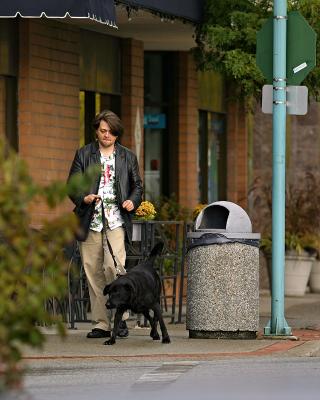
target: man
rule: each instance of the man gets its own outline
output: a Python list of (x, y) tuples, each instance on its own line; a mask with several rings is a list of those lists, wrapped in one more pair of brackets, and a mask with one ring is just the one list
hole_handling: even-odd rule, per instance
[[(90, 190), (84, 193), (79, 193), (71, 198), (75, 206), (74, 212), (79, 217), (80, 229), (77, 238), (80, 242), (80, 252), (88, 283), (92, 315), (92, 320), (94, 324), (92, 331), (88, 333), (87, 338), (101, 338), (110, 337), (111, 328), (110, 313), (105, 307), (106, 299), (103, 295), (103, 288), (115, 279), (117, 274), (125, 274), (124, 268), (126, 256), (125, 247), (125, 241), (131, 242), (132, 234), (131, 214), (137, 209), (141, 202), (143, 189), (136, 156), (128, 149), (120, 145), (117, 140), (123, 129), (122, 124), (118, 116), (111, 111), (105, 110), (96, 116), (93, 125), (96, 132), (96, 141), (77, 150), (70, 171), (68, 181), (72, 175), (79, 173), (83, 174), (90, 166), (100, 164), (100, 174), (92, 183)], [(123, 320), (119, 336), (128, 336), (128, 328)]]

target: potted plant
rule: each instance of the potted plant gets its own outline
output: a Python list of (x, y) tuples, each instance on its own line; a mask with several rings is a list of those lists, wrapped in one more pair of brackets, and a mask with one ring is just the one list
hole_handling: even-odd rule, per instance
[(140, 241), (141, 239), (141, 224), (136, 222), (141, 221), (149, 221), (154, 219), (157, 213), (154, 206), (151, 202), (147, 201), (143, 201), (140, 205), (135, 212), (133, 220), (133, 227), (132, 240), (135, 241)]
[[(319, 206), (320, 200), (314, 197), (319, 196), (319, 181), (312, 173), (306, 173), (304, 179), (300, 179), (298, 184), (287, 184), (286, 188), (285, 243), (285, 295), (290, 296), (302, 296), (305, 294), (316, 252), (315, 246), (315, 238), (319, 237), (319, 223), (317, 223), (320, 213)], [(261, 248), (265, 254), (268, 262), (269, 279), (271, 276), (271, 255), (272, 243), (270, 230), (271, 222), (271, 187), (266, 185), (260, 185), (258, 181), (256, 187), (253, 188), (256, 192), (254, 203), (262, 209), (261, 215), (265, 225), (261, 224), (262, 236)]]
[(312, 252), (306, 250), (310, 248), (310, 244), (308, 241), (308, 235), (306, 234), (297, 235), (297, 234), (287, 232), (285, 241), (286, 245), (285, 268), (285, 295), (290, 296), (302, 296), (306, 293), (307, 285), (309, 279), (314, 258)]
[(315, 258), (312, 265), (310, 277), (309, 282), (311, 292), (318, 293), (320, 293), (320, 235), (311, 235), (309, 239), (311, 243), (311, 248), (315, 250), (314, 253)]
[[(307, 235), (300, 235), (290, 232), (286, 232), (285, 237), (285, 296), (302, 296), (305, 294), (311, 270), (314, 260), (312, 253), (305, 250), (310, 248)], [(261, 244), (261, 248), (267, 259), (269, 280), (271, 285), (271, 271), (272, 249), (272, 243), (271, 236), (263, 237)]]
[[(319, 217), (320, 213), (320, 183), (319, 178), (309, 172), (299, 182), (299, 186), (294, 185), (288, 186), (286, 197), (286, 227), (292, 235), (286, 241), (286, 246), (289, 250), (294, 250), (296, 254), (292, 254), (292, 251), (286, 256), (286, 285), (293, 284), (287, 288), (288, 294), (297, 295), (293, 285), (299, 279), (294, 276), (302, 273), (305, 268), (305, 275), (300, 277), (300, 281), (305, 281), (304, 290), (301, 286), (300, 295), (304, 295), (307, 285), (319, 247), (320, 227)], [(293, 257), (297, 257), (297, 253), (300, 261), (296, 261)]]

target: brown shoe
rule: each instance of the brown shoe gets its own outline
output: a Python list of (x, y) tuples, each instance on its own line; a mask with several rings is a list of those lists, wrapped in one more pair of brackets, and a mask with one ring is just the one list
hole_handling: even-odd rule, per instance
[(87, 338), (104, 338), (111, 337), (111, 333), (110, 331), (106, 331), (98, 328), (93, 328), (92, 331), (87, 334)]

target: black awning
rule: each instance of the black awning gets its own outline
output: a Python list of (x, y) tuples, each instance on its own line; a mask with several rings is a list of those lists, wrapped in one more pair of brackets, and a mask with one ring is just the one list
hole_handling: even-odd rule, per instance
[(146, 9), (156, 13), (165, 15), (173, 17), (178, 17), (187, 21), (196, 23), (200, 23), (202, 19), (205, 0), (124, 0), (120, 0), (115, 3), (120, 3), (128, 5), (133, 7)]
[(101, 23), (116, 27), (115, 14), (115, 9), (114, 0), (33, 0), (29, 1), (23, 0), (0, 0), (0, 17), (12, 18), (17, 16), (33, 18), (43, 17), (52, 18), (63, 18), (68, 16), (74, 18), (86, 18), (94, 20)]

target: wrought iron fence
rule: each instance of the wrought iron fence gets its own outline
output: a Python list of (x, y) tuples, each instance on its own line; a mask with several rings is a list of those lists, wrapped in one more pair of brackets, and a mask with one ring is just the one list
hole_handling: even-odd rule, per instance
[[(182, 221), (134, 221), (134, 225), (140, 230), (140, 240), (133, 240), (132, 244), (126, 248), (127, 254), (126, 269), (128, 270), (138, 263), (147, 258), (151, 250), (156, 243), (160, 241), (164, 241), (164, 249), (161, 255), (157, 258), (156, 267), (160, 277), (162, 286), (161, 297), (161, 305), (164, 315), (170, 318), (171, 323), (182, 323), (184, 296), (184, 289), (185, 271), (184, 264), (186, 244), (186, 234), (189, 226)], [(53, 312), (63, 311), (63, 318), (68, 322), (71, 329), (75, 328), (77, 322), (84, 322), (89, 321), (88, 315), (90, 311), (90, 305), (89, 296), (86, 278), (81, 259), (79, 250), (79, 246), (76, 242), (66, 250), (66, 254), (69, 260), (68, 278), (68, 298), (59, 303), (61, 307), (57, 307), (57, 302), (54, 298), (50, 306)], [(138, 322), (141, 316), (137, 316)]]

